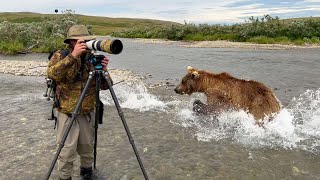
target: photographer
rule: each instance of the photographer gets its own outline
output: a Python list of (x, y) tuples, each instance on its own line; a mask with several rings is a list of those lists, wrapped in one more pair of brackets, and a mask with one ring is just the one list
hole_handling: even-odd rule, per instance
[[(56, 81), (57, 85), (56, 90), (57, 108), (55, 108), (55, 115), (57, 119), (57, 134), (56, 143), (58, 144), (61, 140), (66, 128), (70, 122), (73, 111), (88, 79), (90, 71), (94, 70), (94, 66), (87, 60), (92, 54), (84, 42), (86, 40), (92, 40), (96, 38), (89, 35), (87, 28), (83, 25), (73, 25), (68, 31), (67, 37), (64, 42), (68, 45), (66, 49), (56, 51), (52, 56), (48, 65), (47, 74), (49, 78)], [(80, 174), (82, 179), (92, 179), (93, 147), (94, 135), (95, 115), (94, 111), (96, 99), (96, 82), (91, 80), (90, 86), (86, 93), (79, 111), (67, 137), (64, 145), (58, 158), (58, 169), (60, 179), (71, 179), (73, 167), (73, 163), (79, 153), (81, 166), (80, 167)], [(109, 61), (108, 57), (104, 57), (102, 61), (103, 70), (107, 70), (107, 66)], [(102, 79), (101, 84), (101, 89), (105, 90), (109, 88), (105, 79)]]

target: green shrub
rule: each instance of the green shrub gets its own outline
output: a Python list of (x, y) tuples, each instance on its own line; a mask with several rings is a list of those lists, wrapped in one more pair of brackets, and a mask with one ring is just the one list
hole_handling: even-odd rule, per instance
[(208, 40), (205, 38), (207, 37), (200, 34), (199, 34), (191, 35), (193, 34), (189, 34), (183, 39), (186, 40), (197, 41), (201, 41)]
[(304, 45), (305, 43), (305, 41), (301, 39), (297, 39), (292, 42), (296, 45)]
[(311, 39), (311, 42), (314, 44), (319, 44), (320, 42), (320, 38), (318, 37), (313, 36)]
[(12, 41), (14, 42), (1, 42), (0, 45), (0, 53), (10, 55), (16, 54), (20, 52), (24, 52), (24, 47), (22, 43), (17, 41)]
[(57, 16), (50, 18), (44, 18), (44, 20), (40, 22), (22, 23), (11, 23), (6, 21), (0, 22), (0, 29), (1, 53), (6, 54), (14, 54), (20, 52), (31, 52), (29, 51), (38, 52), (49, 52), (55, 49), (61, 48), (64, 44), (63, 45), (63, 40), (66, 36), (68, 28), (72, 25), (79, 24), (79, 22), (71, 10), (66, 10), (62, 16)]
[(279, 44), (290, 44), (291, 42), (291, 41), (288, 37), (282, 36), (280, 37), (278, 37), (274, 38), (275, 42)]
[(261, 44), (273, 44), (275, 43), (275, 39), (273, 38), (268, 37), (264, 36), (257, 36), (259, 37), (254, 37), (247, 40), (247, 42), (251, 42)]

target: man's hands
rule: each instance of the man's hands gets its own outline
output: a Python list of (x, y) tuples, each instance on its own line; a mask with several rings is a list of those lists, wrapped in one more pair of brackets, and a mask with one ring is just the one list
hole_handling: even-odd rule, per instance
[(86, 45), (83, 41), (84, 40), (79, 39), (74, 46), (74, 48), (71, 54), (75, 59), (79, 58), (83, 52), (85, 52), (87, 50), (87, 46)]
[[(75, 59), (79, 58), (83, 52), (84, 53), (87, 49), (87, 45), (82, 41), (84, 40), (80, 39), (79, 40), (75, 41), (77, 40), (71, 40), (71, 44), (73, 44), (74, 48), (71, 54)], [(106, 57), (106, 56), (102, 59), (101, 63), (103, 67), (103, 70), (106, 71), (108, 69), (109, 57)]]
[(101, 63), (103, 67), (103, 70), (106, 71), (107, 71), (108, 67), (109, 59), (110, 58), (105, 56)]

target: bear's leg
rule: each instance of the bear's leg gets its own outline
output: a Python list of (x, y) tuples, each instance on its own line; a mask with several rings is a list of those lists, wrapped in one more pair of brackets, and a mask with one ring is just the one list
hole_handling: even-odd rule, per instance
[(197, 100), (194, 101), (193, 106), (193, 111), (197, 113), (198, 114), (207, 114), (206, 108), (207, 110), (208, 105), (204, 104), (204, 103), (197, 99)]
[(222, 109), (219, 105), (214, 105), (212, 104), (208, 105), (204, 103), (199, 100), (195, 100), (193, 104), (193, 111), (198, 115), (208, 115), (208, 114), (212, 115), (220, 113)]

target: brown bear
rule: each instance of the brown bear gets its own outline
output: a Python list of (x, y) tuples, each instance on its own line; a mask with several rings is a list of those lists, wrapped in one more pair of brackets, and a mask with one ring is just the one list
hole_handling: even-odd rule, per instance
[(207, 104), (202, 103), (199, 99), (195, 101), (193, 110), (198, 113), (205, 114), (219, 112), (229, 108), (242, 109), (247, 111), (254, 116), (256, 120), (261, 120), (265, 117), (280, 111), (281, 107), (279, 100), (275, 96), (271, 89), (259, 82), (248, 80), (244, 80), (236, 78), (225, 72), (217, 74), (202, 70), (198, 70), (188, 65), (187, 69), (188, 73), (182, 80), (180, 85), (179, 85), (173, 90), (179, 94), (186, 94), (190, 95), (195, 92), (203, 92), (207, 97)]

